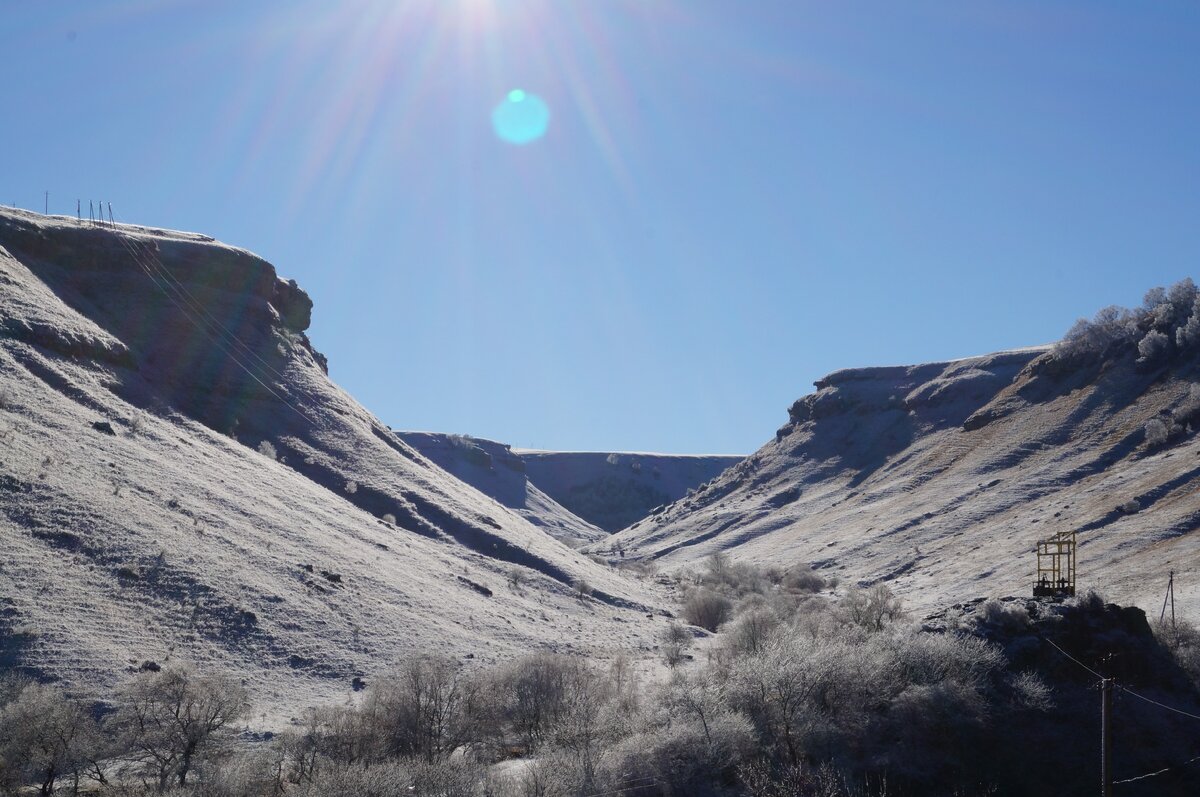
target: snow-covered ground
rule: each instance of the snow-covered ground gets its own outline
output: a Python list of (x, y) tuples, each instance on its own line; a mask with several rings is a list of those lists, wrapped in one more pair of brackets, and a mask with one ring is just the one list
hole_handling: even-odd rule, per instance
[[(130, 227), (121, 232), (5, 209), (0, 219), (0, 664), (19, 662), (91, 694), (102, 695), (145, 662), (187, 661), (232, 671), (251, 687), (262, 722), (276, 724), (310, 705), (346, 698), (356, 676), (368, 681), (408, 653), (434, 651), (483, 662), (539, 648), (607, 655), (646, 653), (665, 619), (656, 614), (668, 601), (654, 584), (627, 578), (567, 547), (510, 509), (458, 480), (418, 454), (327, 378), (322, 359), (304, 335), (312, 302), (261, 258), (201, 236)], [(581, 579), (593, 588), (581, 599), (573, 585)]]

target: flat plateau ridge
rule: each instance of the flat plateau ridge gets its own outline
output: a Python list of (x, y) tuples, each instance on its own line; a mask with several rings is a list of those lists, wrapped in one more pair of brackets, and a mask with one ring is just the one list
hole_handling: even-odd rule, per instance
[(607, 552), (618, 546), (674, 569), (697, 566), (715, 550), (761, 564), (809, 562), (844, 585), (886, 583), (919, 612), (980, 595), (1029, 595), (1034, 577), (1036, 540), (1061, 531), (1078, 531), (1080, 588), (1095, 586), (1111, 600), (1139, 605), (1156, 618), (1162, 606), (1169, 570), (1177, 570), (1176, 609), (1200, 618), (1200, 438), (1189, 430), (1162, 447), (1148, 445), (1144, 428), (1154, 417), (1170, 419), (1200, 376), (1196, 353), (1185, 353), (1160, 368), (1135, 365), (1136, 351), (1073, 369), (1059, 368), (1048, 346), (925, 365), (842, 370), (817, 382), (818, 391), (796, 402), (774, 440), (695, 494), (592, 547)]
[(632, 452), (564, 452), (515, 449), (505, 444), (468, 436), (425, 432), (397, 432), (404, 441), (444, 469), (511, 508), (556, 537), (573, 544), (596, 541), (646, 516), (650, 511), (678, 499), (743, 459), (739, 456), (711, 455), (678, 455)]
[[(491, 660), (529, 650), (552, 649), (606, 656), (649, 648), (664, 619), (648, 619), (666, 600), (649, 585), (622, 576), (572, 550), (503, 505), (452, 477), (413, 450), (328, 379), (322, 358), (305, 337), (312, 305), (306, 294), (258, 257), (199, 235), (128, 226), (94, 228), (71, 219), (0, 210), (0, 560), (0, 665), (25, 665), (85, 693), (102, 695), (143, 664), (182, 660), (231, 671), (249, 685), (259, 712), (293, 717), (302, 707), (344, 698), (356, 677), (368, 681), (408, 652), (420, 651)], [(592, 585), (593, 595), (581, 600), (572, 585), (579, 579)], [(515, 571), (525, 584), (506, 583)]]

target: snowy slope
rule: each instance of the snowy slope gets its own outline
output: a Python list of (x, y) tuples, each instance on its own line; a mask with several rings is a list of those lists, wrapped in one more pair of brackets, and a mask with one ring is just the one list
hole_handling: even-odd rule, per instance
[[(305, 337), (312, 302), (261, 258), (198, 235), (140, 228), (96, 229), (65, 219), (3, 209), (0, 213), (0, 550), (0, 663), (21, 663), (100, 695), (143, 661), (185, 660), (232, 669), (249, 683), (261, 710), (285, 715), (346, 692), (357, 675), (368, 680), (408, 651), (438, 651), (487, 660), (519, 650), (553, 648), (614, 652), (651, 646), (660, 595), (574, 552), (502, 505), (457, 480), (412, 450), (327, 378), (321, 357)], [(571, 586), (579, 578), (594, 586), (594, 597), (580, 601)], [(527, 574), (527, 585), (516, 591), (505, 583), (513, 567)]]
[(1137, 352), (1126, 349), (1084, 366), (1064, 368), (1044, 349), (1027, 349), (944, 363), (838, 371), (817, 383), (818, 391), (796, 402), (775, 439), (691, 498), (678, 502), (593, 548), (608, 551), (618, 546), (675, 567), (693, 566), (717, 549), (760, 564), (810, 562), (846, 583), (886, 582), (916, 608), (931, 608), (986, 594), (1029, 595), (1035, 567), (1034, 546), (1038, 539), (1060, 531), (1079, 531), (1079, 584), (1098, 587), (1111, 599), (1140, 605), (1157, 616), (1170, 568), (1177, 570), (1177, 598), (1196, 617), (1200, 609), (1200, 437), (1188, 432), (1162, 449), (1147, 445), (1144, 427), (1153, 418), (1177, 413), (1200, 373), (1197, 354), (1189, 353), (1153, 369), (1135, 364)]

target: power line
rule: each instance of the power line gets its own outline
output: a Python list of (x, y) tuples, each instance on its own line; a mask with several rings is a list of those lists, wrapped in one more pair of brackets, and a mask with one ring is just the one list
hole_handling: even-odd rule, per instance
[(1186, 766), (1196, 761), (1200, 760), (1200, 755), (1199, 755), (1180, 764), (1169, 766), (1157, 771), (1126, 779), (1114, 781), (1113, 785), (1128, 783), (1141, 780), (1160, 775), (1173, 769)]
[(1044, 640), (1069, 659), (1099, 679), (1104, 681), (1104, 676), (1089, 667), (1064, 650), (1047, 637)]
[(1127, 693), (1144, 701), (1165, 709), (1191, 718), (1200, 720), (1200, 715), (1193, 714), (1189, 712), (1181, 710), (1144, 696), (1124, 686), (1117, 684), (1118, 688)]

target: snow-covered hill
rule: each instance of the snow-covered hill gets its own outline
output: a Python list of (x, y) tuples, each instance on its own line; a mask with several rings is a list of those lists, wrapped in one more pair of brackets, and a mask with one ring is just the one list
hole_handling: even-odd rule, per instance
[[(233, 670), (253, 689), (259, 708), (287, 715), (350, 690), (354, 678), (369, 680), (408, 651), (435, 651), (487, 659), (526, 649), (632, 650), (651, 646), (659, 595), (568, 548), (505, 506), (466, 485), (414, 451), (330, 380), (306, 335), (312, 302), (295, 283), (281, 280), (265, 260), (199, 235), (135, 227), (97, 228), (66, 219), (0, 210), (0, 649), (0, 664), (19, 663), (99, 694), (116, 684), (128, 669), (180, 659)], [(590, 584), (591, 596), (581, 598), (574, 586)]]
[[(1161, 306), (1113, 321), (1107, 317), (1076, 331), (1071, 347), (1095, 350), (1078, 355), (1038, 348), (925, 365), (842, 370), (817, 382), (818, 391), (796, 402), (774, 440), (697, 493), (592, 547), (606, 552), (618, 547), (675, 567), (693, 566), (715, 550), (762, 564), (808, 562), (845, 584), (886, 582), (916, 608), (933, 608), (983, 595), (1029, 595), (1034, 577), (1036, 540), (1061, 531), (1078, 530), (1080, 586), (1096, 586), (1113, 600), (1140, 605), (1157, 616), (1170, 570), (1177, 570), (1176, 598), (1195, 617), (1200, 613), (1200, 436), (1193, 433), (1200, 399), (1191, 386), (1200, 378), (1200, 355), (1194, 347), (1149, 359), (1139, 339), (1154, 319), (1168, 314)], [(1165, 428), (1170, 439), (1159, 445), (1154, 437)]]
[(516, 511), (553, 535), (568, 542), (595, 541), (648, 515), (652, 510), (680, 498), (743, 459), (738, 456), (515, 450), (506, 444), (460, 435), (419, 432), (396, 432), (404, 441), (446, 470)]

